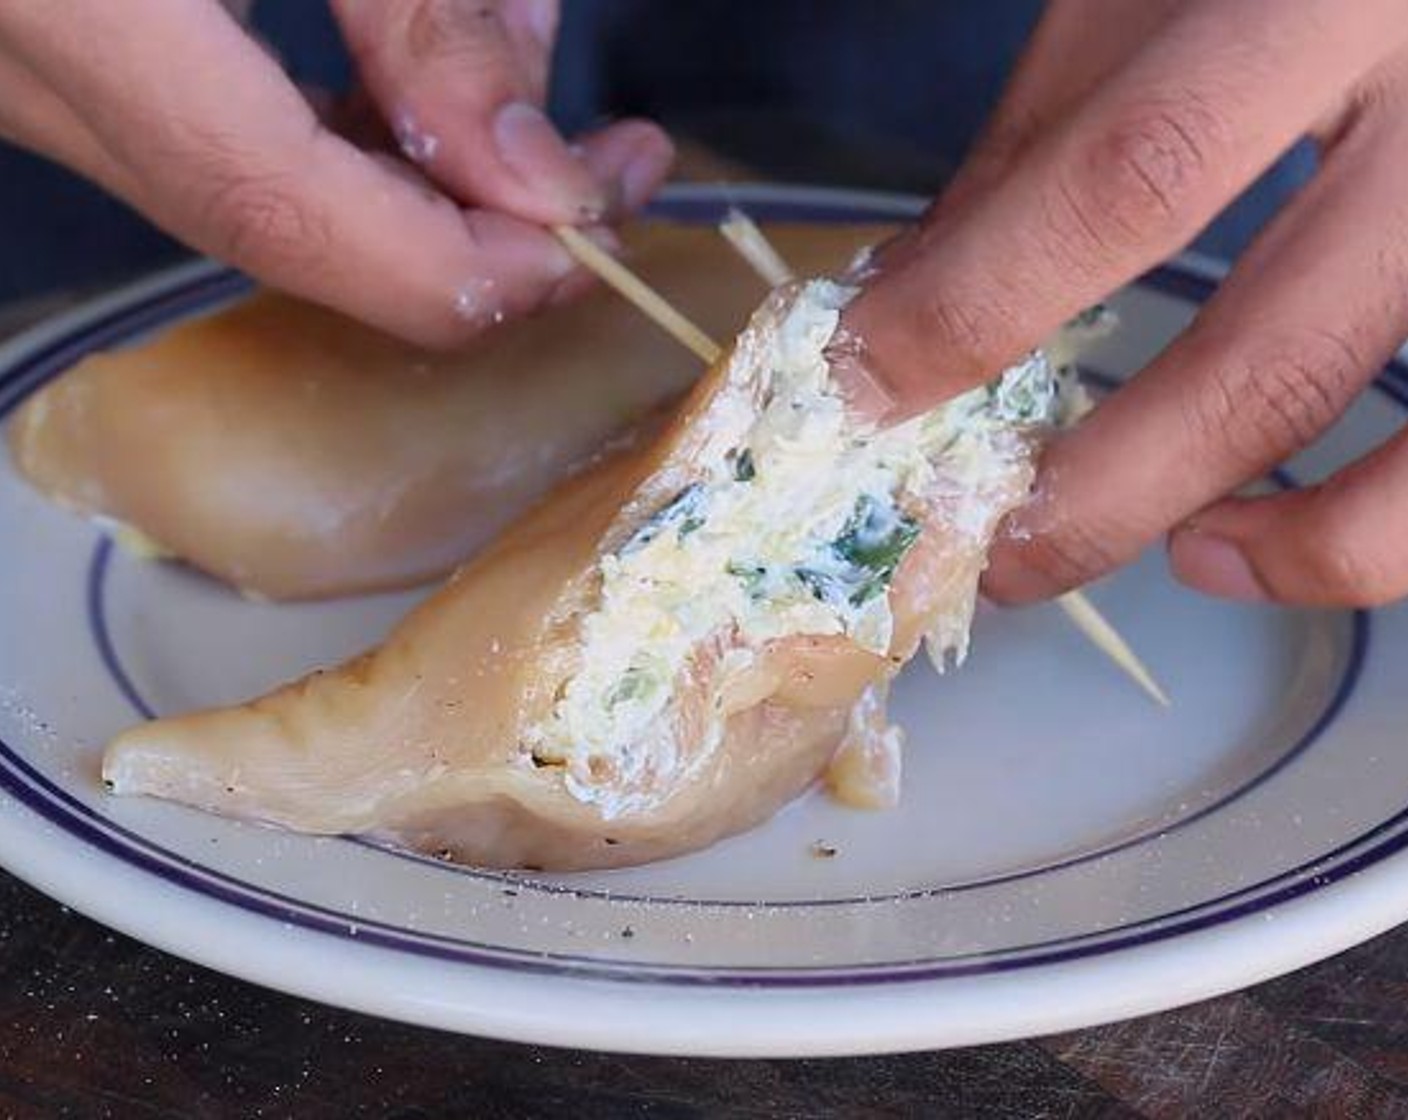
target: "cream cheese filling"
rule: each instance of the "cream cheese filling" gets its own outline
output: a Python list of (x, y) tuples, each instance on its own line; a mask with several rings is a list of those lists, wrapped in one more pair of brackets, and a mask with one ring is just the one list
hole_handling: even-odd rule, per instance
[(958, 524), (989, 525), (984, 480), (1009, 467), (1015, 429), (1050, 421), (1058, 394), (1051, 367), (1039, 352), (984, 386), (910, 422), (880, 432), (851, 416), (833, 378), (825, 353), (854, 289), (824, 280), (801, 285), (774, 327), (745, 331), (726, 371), (724, 384), (698, 422), (704, 435), (693, 473), (673, 496), (643, 518), (631, 536), (599, 560), (600, 602), (581, 622), (581, 664), (527, 744), (538, 763), (565, 765), (568, 788), (582, 800), (619, 808), (621, 793), (647, 773), (673, 770), (679, 755), (666, 714), (679, 683), (701, 655), (722, 658), (716, 681), (751, 662), (753, 650), (772, 639), (790, 635), (845, 635), (865, 649), (886, 654), (893, 628), (888, 592), (894, 572), (919, 534), (920, 510), (936, 488), (973, 499), (952, 504)]

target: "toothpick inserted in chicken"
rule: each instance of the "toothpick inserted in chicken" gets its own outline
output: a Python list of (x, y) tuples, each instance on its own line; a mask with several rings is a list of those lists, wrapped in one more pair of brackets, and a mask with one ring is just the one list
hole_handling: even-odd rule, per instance
[(722, 353), (721, 347), (659, 294), (618, 260), (603, 250), (574, 227), (566, 225), (554, 226), (553, 232), (573, 257), (639, 309), (664, 330), (708, 364), (715, 362)]
[[(1071, 620), (1092, 643), (1160, 705), (1170, 707), (1169, 697), (1127, 642), (1081, 591), (1072, 591), (1060, 597), (1058, 602)], [(754, 221), (737, 207), (731, 207), (719, 228), (724, 237), (769, 286), (775, 287), (793, 279), (792, 272)]]
[(1080, 590), (1065, 593), (1057, 599), (1059, 605), (1089, 640), (1132, 679), (1153, 699), (1163, 707), (1172, 706), (1169, 697), (1127, 642)]
[(794, 280), (794, 273), (762, 231), (748, 215), (737, 207), (731, 207), (719, 227), (722, 234), (740, 255), (762, 278), (770, 287), (776, 287)]

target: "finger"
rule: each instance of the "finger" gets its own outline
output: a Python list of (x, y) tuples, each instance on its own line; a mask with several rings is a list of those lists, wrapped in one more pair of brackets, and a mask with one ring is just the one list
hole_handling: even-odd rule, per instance
[(1296, 139), (1355, 80), (1388, 54), (1404, 37), (1401, 0), (1362, 0), (1349, 20), (1338, 0), (1308, 0), (1292, 6), (1269, 0), (1186, 0), (1152, 38), (1047, 136), (1030, 147), (1002, 181), (963, 211), (962, 220), (919, 230), (887, 257), (883, 269), (847, 310), (846, 326), (866, 347), (866, 361), (893, 399), (894, 420), (921, 411), (1010, 364), (1071, 316), (1181, 246)]
[(939, 200), (936, 211), (949, 212), (1002, 178), (1021, 153), (1072, 109), (1135, 52), (1140, 44), (1163, 24), (1178, 0), (1145, 0), (1132, 4), (1125, 0), (1052, 0), (1044, 11), (1008, 81), (1002, 95), (957, 174)]
[(552, 56), (559, 22), (559, 0), (502, 0), (501, 16), (507, 34), (534, 101), (540, 104), (545, 103), (547, 97)]
[(1264, 498), (1231, 499), (1218, 503), (1170, 538), (1170, 555), (1175, 575), (1188, 585), (1219, 597), (1320, 606), (1365, 607), (1389, 603), (1408, 594), (1408, 435), (1402, 434), (1317, 487)]
[(397, 134), (402, 150), (461, 201), (482, 203), (526, 220), (544, 223), (596, 221), (608, 205), (603, 190), (547, 118), (540, 105), (541, 87), (519, 62), (520, 47), (504, 23), (498, 3), (491, 0), (333, 0), (335, 10), (367, 84)]
[(573, 267), (570, 257), (541, 228), (506, 217), (470, 212), (389, 171), (377, 161), (323, 130), (293, 86), (217, 6), (180, 0), (132, 0), (118, 8), (96, 3), (85, 6), (86, 36), (66, 36), (45, 25), (51, 6), (16, 6), (3, 12), (12, 40), (24, 43), (33, 67), (50, 81), (64, 80), (71, 103), (84, 105), (85, 121), (132, 178), (125, 195), (173, 233), (273, 284), (428, 345), (450, 345), (500, 318), (536, 306)]
[[(667, 178), (674, 159), (674, 144), (660, 126), (645, 120), (623, 120), (576, 140), (572, 147), (600, 185), (607, 189), (608, 205), (603, 219), (616, 222), (645, 205)], [(326, 126), (363, 148), (395, 148), (394, 139), (374, 105), (362, 91), (355, 90), (318, 113)], [(301, 87), (305, 97), (318, 110), (307, 87)], [(400, 172), (411, 166), (403, 161), (396, 161)]]
[[(645, 204), (666, 175), (673, 148), (662, 132), (647, 122), (623, 122), (585, 138), (581, 141), (583, 159), (596, 175), (617, 175), (624, 165), (627, 190), (621, 197), (619, 210), (608, 217), (621, 218)], [(598, 278), (588, 270), (578, 267), (553, 285), (541, 302), (541, 306), (554, 307), (571, 303), (598, 285)], [(415, 166), (388, 153), (374, 152), (370, 156), (392, 175), (414, 187), (429, 199), (438, 198), (438, 188)], [(601, 248), (614, 255), (620, 254), (623, 244), (608, 227), (598, 225), (583, 228), (583, 233)], [(636, 167), (643, 159), (655, 165), (648, 175), (641, 175)], [(487, 211), (474, 222), (488, 221)], [(633, 128), (638, 124), (644, 124), (645, 128)]]
[(674, 160), (674, 146), (666, 133), (650, 121), (628, 120), (614, 123), (601, 130), (579, 139), (577, 143), (583, 161), (599, 183), (609, 185), (606, 220), (617, 221), (638, 210), (650, 200), (668, 176)]
[(1167, 529), (1302, 448), (1327, 428), (1394, 352), (1408, 319), (1408, 213), (1396, 154), (1408, 138), (1408, 129), (1396, 122), (1349, 136), (1316, 178), (1256, 242), (1192, 326), (1143, 371), (1051, 447), (1043, 462), (1041, 499), (1013, 519), (1016, 531), (995, 550), (986, 583), (992, 594), (1009, 602), (1042, 598), (1084, 583), (1131, 559)]
[(119, 190), (126, 183), (121, 167), (109, 156), (84, 122), (41, 80), (26, 66), (7, 52), (0, 51), (0, 134), (17, 144), (56, 161), (113, 190)]
[[(456, 313), (472, 324), (493, 325), (522, 311), (571, 303), (598, 285), (598, 278), (586, 268), (575, 267), (552, 283), (529, 304), (505, 308), (493, 299), (497, 285), (493, 282), (471, 282), (464, 287), (456, 298)], [(499, 252), (515, 255), (520, 252), (534, 252), (543, 238), (540, 229), (492, 211), (471, 210), (464, 215), (477, 241), (496, 258)], [(439, 188), (412, 164), (387, 152), (371, 152), (370, 156), (392, 176), (416, 190), (429, 201), (443, 200)], [(599, 247), (612, 255), (620, 255), (623, 244), (609, 227), (598, 225), (582, 228), (582, 233)], [(523, 249), (516, 249), (513, 244), (526, 229), (531, 239)]]

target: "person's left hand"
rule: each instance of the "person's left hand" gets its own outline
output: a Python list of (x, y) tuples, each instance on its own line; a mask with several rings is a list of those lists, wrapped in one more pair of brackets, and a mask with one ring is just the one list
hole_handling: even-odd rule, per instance
[(333, 10), (405, 158), (352, 143), (319, 120), (302, 94), (237, 20), (250, 0), (65, 0), (53, 3), (0, 3), (0, 136), (65, 164), (123, 198), (168, 232), (268, 283), (426, 345), (453, 346), (507, 316), (523, 313), (581, 286), (581, 271), (544, 226), (554, 223), (601, 227), (643, 204), (669, 171), (673, 148), (662, 130), (645, 121), (618, 122), (569, 145), (542, 112), (556, 23), (557, 0), (333, 0)]

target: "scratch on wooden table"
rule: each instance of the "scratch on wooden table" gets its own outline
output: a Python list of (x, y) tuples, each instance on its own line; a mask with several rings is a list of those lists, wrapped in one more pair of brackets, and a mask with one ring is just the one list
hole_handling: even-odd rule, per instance
[(1241, 993), (1161, 1015), (1046, 1039), (1042, 1044), (1059, 1059), (1095, 1081), (1138, 1112), (1151, 1118), (1276, 1116), (1305, 1111), (1311, 1114), (1408, 1118), (1408, 1093), (1326, 1043), (1279, 1019)]

